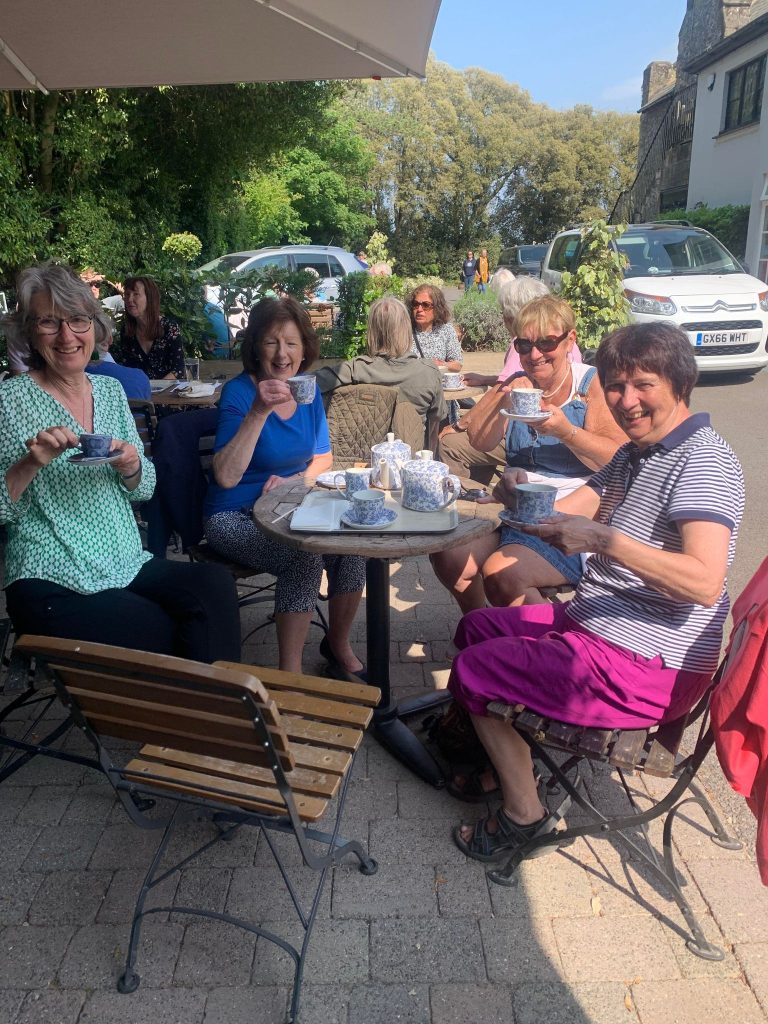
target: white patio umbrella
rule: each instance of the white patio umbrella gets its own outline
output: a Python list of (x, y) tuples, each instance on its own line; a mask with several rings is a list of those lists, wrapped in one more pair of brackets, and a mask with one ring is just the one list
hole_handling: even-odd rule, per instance
[(268, 81), (423, 76), (440, 0), (135, 0), (2, 0), (0, 7), (0, 89), (64, 89)]

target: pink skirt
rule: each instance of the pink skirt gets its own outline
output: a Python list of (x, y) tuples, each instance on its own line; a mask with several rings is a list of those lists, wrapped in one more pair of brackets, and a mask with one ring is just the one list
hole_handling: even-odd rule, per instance
[(483, 716), (490, 701), (523, 704), (541, 715), (571, 724), (603, 728), (645, 728), (660, 721), (673, 720), (691, 709), (706, 690), (712, 676), (664, 667), (661, 656), (650, 659), (609, 642), (588, 631), (567, 615), (567, 604), (546, 604), (505, 608), (489, 608), (469, 613), (461, 620), (454, 639), (461, 652), (455, 657), (448, 686), (456, 700), (472, 714)]

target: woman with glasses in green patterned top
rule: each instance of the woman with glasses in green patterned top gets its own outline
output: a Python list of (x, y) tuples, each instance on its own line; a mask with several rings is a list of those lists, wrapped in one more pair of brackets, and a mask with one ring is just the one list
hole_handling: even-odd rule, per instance
[[(30, 370), (0, 387), (0, 521), (6, 525), (5, 580), (7, 608), (16, 631), (99, 642), (208, 661), (239, 658), (239, 620), (235, 588), (231, 577), (223, 568), (155, 559), (143, 550), (131, 503), (151, 498), (156, 476), (141, 444), (123, 389), (117, 380), (85, 373), (97, 342), (103, 342), (111, 331), (110, 321), (88, 287), (71, 269), (49, 263), (22, 271), (17, 283), (17, 310), (2, 322), (6, 336), (30, 346)], [(84, 433), (106, 434), (112, 438), (112, 453), (101, 462), (83, 464), (74, 457)]]

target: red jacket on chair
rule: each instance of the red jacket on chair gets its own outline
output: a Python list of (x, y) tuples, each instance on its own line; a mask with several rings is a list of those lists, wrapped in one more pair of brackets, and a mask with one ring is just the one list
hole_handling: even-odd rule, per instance
[(721, 679), (712, 697), (711, 716), (718, 759), (725, 775), (734, 790), (745, 797), (758, 822), (756, 852), (762, 883), (768, 886), (768, 559), (765, 559), (733, 607), (734, 628), (729, 642), (726, 665)]

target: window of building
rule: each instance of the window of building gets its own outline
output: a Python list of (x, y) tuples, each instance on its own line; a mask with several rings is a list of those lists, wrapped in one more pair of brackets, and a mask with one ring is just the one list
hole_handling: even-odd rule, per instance
[(761, 113), (762, 96), (764, 88), (766, 56), (762, 56), (736, 69), (728, 74), (724, 131), (759, 122)]

